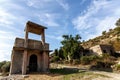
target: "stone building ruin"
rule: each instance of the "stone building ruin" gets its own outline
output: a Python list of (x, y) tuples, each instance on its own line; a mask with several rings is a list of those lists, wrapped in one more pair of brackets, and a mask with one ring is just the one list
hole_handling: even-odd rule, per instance
[[(45, 42), (45, 29), (47, 29), (47, 28), (41, 25), (34, 23), (30, 21), (29, 20), (26, 24), (25, 31), (25, 39), (20, 38), (16, 38), (15, 41), (13, 48), (11, 57), (11, 61), (10, 74), (22, 74), (24, 75), (31, 72), (47, 72), (49, 69), (49, 52), (50, 52), (49, 48), (49, 44)], [(29, 38), (29, 33), (38, 34), (36, 35), (41, 35), (41, 41), (37, 40), (29, 39), (28, 36)]]
[(101, 45), (97, 45), (90, 48), (90, 54), (100, 55), (105, 54), (115, 55), (114, 54), (115, 52), (113, 46), (112, 45), (104, 44), (99, 44)]

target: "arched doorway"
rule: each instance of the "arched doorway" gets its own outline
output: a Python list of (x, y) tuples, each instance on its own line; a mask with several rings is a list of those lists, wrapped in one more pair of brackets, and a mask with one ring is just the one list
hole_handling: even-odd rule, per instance
[(32, 72), (36, 72), (37, 70), (37, 56), (33, 54), (33, 55), (30, 56), (29, 63), (29, 71)]

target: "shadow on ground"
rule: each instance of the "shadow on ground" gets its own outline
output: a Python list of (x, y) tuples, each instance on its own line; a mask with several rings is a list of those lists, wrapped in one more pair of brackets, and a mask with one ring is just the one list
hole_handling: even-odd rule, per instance
[(92, 71), (102, 71), (109, 72), (113, 72), (113, 69), (111, 68), (104, 68), (92, 66), (92, 68), (91, 66), (89, 70)]
[(30, 77), (30, 75), (34, 76), (38, 76), (36, 77), (40, 76), (38, 77), (43, 76), (41, 77), (45, 76), (50, 78), (51, 77), (58, 77), (63, 75), (66, 76), (64, 75), (68, 76), (69, 74), (69, 76), (74, 74), (78, 75), (76, 74), (81, 74), (78, 76), (82, 75), (80, 76), (84, 76), (84, 74), (88, 75), (92, 74), (91, 75), (93, 74), (89, 71), (106, 71), (104, 72), (108, 71), (106, 72), (112, 72), (112, 69), (98, 69), (94, 68), (90, 69), (76, 68), (70, 68), (72, 67), (68, 68), (70, 67), (67, 67), (63, 68), (54, 68), (56, 69), (53, 68), (49, 70), (49, 73), (37, 73), (39, 72), (35, 73), (37, 72), (28, 74)]
[(69, 74), (80, 73), (88, 71), (84, 69), (72, 68), (58, 68), (56, 69), (50, 69), (50, 73), (56, 74), (67, 75)]

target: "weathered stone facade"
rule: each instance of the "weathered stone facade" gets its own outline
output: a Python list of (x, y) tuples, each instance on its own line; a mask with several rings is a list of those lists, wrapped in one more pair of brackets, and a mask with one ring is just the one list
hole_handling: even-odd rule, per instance
[(101, 45), (97, 45), (90, 48), (90, 53), (93, 54), (97, 55), (101, 55), (105, 53), (106, 54), (107, 53), (111, 55), (113, 55), (115, 53), (114, 49), (112, 45), (108, 45), (102, 44)]
[[(28, 21), (26, 25), (25, 32), (25, 39), (20, 38), (16, 38), (15, 41), (13, 48), (11, 57), (11, 61), (10, 74), (15, 74), (19, 73), (20, 74), (24, 74), (22, 75), (32, 72), (47, 72), (49, 69), (49, 52), (50, 52), (49, 48), (49, 44), (47, 43), (45, 43), (45, 29), (48, 29), (45, 27), (32, 22)], [(29, 39), (28, 40), (28, 36), (29, 32), (39, 35), (41, 35), (41, 39), (42, 41), (35, 40)]]

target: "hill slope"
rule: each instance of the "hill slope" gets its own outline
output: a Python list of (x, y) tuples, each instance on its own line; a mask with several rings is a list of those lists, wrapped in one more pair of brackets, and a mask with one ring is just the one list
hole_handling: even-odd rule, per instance
[(95, 38), (94, 38), (82, 43), (82, 45), (85, 49), (88, 48), (89, 48), (96, 45), (101, 44), (112, 44), (114, 47), (116, 51), (120, 51), (120, 27), (115, 27), (117, 28), (111, 29), (110, 28), (108, 32), (104, 31), (103, 30), (102, 35)]

